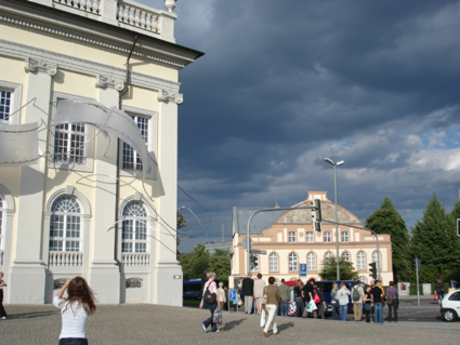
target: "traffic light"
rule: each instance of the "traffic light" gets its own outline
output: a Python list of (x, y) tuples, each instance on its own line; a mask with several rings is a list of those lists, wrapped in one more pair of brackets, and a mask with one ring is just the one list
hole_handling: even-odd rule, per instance
[(374, 262), (372, 263), (370, 263), (369, 266), (371, 266), (370, 270), (371, 274), (370, 275), (373, 279), (377, 279), (377, 270), (376, 263)]
[(250, 268), (253, 270), (257, 268), (258, 266), (258, 255), (252, 254), (251, 253), (250, 259), (251, 263), (250, 261)]
[(320, 232), (322, 231), (322, 227), (321, 222), (322, 220), (321, 203), (319, 199), (315, 199), (314, 202), (314, 209), (312, 209), (312, 214), (313, 226), (315, 230), (315, 231)]

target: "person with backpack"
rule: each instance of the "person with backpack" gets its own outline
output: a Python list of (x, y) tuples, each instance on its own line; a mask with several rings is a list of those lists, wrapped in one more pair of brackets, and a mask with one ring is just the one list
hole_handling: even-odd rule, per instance
[(357, 321), (362, 321), (362, 316), (363, 306), (365, 294), (363, 288), (361, 287), (361, 283), (358, 279), (357, 281), (353, 288), (352, 287), (351, 296), (354, 313), (354, 320)]

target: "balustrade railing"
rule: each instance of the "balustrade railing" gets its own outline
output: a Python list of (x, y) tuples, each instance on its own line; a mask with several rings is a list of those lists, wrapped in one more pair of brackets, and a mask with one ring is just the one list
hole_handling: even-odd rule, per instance
[(74, 267), (82, 266), (83, 262), (83, 253), (79, 252), (66, 252), (50, 251), (49, 256), (49, 265), (51, 266)]
[(122, 263), (126, 266), (148, 266), (150, 263), (150, 254), (148, 253), (122, 253)]
[(105, 0), (53, 0), (53, 2), (57, 3), (85, 12), (95, 14), (100, 14), (101, 2)]
[(159, 13), (148, 10), (144, 8), (139, 5), (135, 5), (126, 1), (118, 0), (117, 3), (117, 18), (118, 22), (132, 26), (141, 29), (155, 33), (158, 33)]

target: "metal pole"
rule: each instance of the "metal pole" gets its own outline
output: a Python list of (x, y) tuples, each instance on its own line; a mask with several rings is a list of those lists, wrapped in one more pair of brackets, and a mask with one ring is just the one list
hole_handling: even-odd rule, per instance
[(338, 211), (337, 190), (337, 168), (336, 164), (333, 165), (334, 169), (334, 184), (335, 204), (335, 210), (336, 230), (336, 253), (337, 273), (337, 280), (340, 280), (340, 267), (339, 246), (339, 239), (338, 218)]
[(419, 284), (419, 257), (415, 258), (416, 262), (416, 271), (417, 287), (417, 292), (418, 306), (420, 306), (420, 301)]

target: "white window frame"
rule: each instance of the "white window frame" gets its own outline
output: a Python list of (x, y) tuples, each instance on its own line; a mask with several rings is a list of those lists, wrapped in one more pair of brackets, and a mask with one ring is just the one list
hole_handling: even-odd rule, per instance
[(311, 252), (307, 254), (307, 270), (310, 271), (316, 271), (316, 257), (315, 253)]
[(289, 271), (292, 272), (298, 271), (298, 255), (295, 253), (290, 253), (288, 257), (289, 259)]
[(347, 231), (342, 231), (341, 234), (341, 239), (342, 243), (349, 243), (349, 232)]
[(289, 232), (288, 233), (288, 242), (291, 243), (296, 243), (296, 233), (295, 231), (291, 231)]
[[(136, 200), (132, 200), (125, 204), (123, 208), (122, 213), (123, 217), (131, 217), (135, 219), (124, 220), (122, 223), (122, 238), (121, 249), (122, 253), (149, 253), (148, 236), (148, 215), (146, 206), (143, 202)], [(142, 207), (144, 214), (142, 217), (125, 215), (125, 209), (133, 203), (137, 204)], [(125, 229), (126, 223), (124, 222), (132, 222), (130, 225), (133, 231), (132, 238), (123, 238), (125, 234)], [(136, 238), (137, 232), (135, 231), (139, 228), (137, 227), (138, 223), (144, 230), (145, 228), (145, 232), (143, 235), (144, 238)], [(132, 245), (130, 250), (123, 250), (123, 245), (128, 243)], [(136, 247), (137, 244), (145, 246), (145, 250), (138, 251)]]
[(1, 80), (0, 81), (0, 90), (5, 91), (11, 92), (10, 109), (10, 117), (6, 120), (0, 120), (4, 122), (8, 122), (12, 124), (20, 124), (20, 113), (17, 113), (11, 116), (14, 112), (21, 108), (22, 96), (22, 84), (13, 83)]
[(311, 231), (307, 232), (306, 233), (306, 243), (314, 243), (314, 232), (309, 232)]
[[(48, 167), (56, 169), (70, 170), (86, 172), (93, 172), (94, 148), (95, 137), (94, 139), (95, 130), (93, 126), (86, 124), (84, 124), (85, 131), (84, 132), (83, 156), (84, 158), (82, 162), (75, 162), (55, 161), (53, 158), (55, 143), (55, 139), (56, 129), (53, 123), (50, 130), (51, 134), (49, 140), (49, 149), (51, 156), (48, 162)], [(53, 95), (53, 104), (52, 111), (53, 119), (59, 101), (74, 100), (82, 100), (95, 101), (91, 99), (63, 93), (55, 92)]]
[(324, 231), (324, 242), (326, 243), (330, 243), (332, 242), (332, 238), (331, 233), (330, 231), (326, 231), (325, 233)]
[[(70, 212), (52, 211), (49, 229), (50, 233), (49, 242), (49, 251), (58, 252), (82, 252), (83, 243), (82, 239), (83, 227), (81, 213), (82, 215), (82, 208), (77, 198), (73, 196), (65, 195), (61, 195), (53, 201), (51, 207), (51, 211), (57, 201), (61, 198), (68, 198), (74, 200), (78, 207), (78, 212)], [(62, 236), (51, 236), (51, 225), (54, 223), (53, 218), (55, 216), (63, 216)], [(68, 230), (72, 231), (72, 224), (78, 224), (78, 237), (67, 236), (67, 232)], [(62, 241), (62, 250), (56, 249), (51, 247), (51, 241)], [(67, 250), (67, 243), (78, 243), (78, 250)], [(77, 218), (79, 222), (73, 222), (69, 223), (69, 218)]]
[(377, 256), (377, 251), (374, 251), (372, 254), (372, 258), (373, 262), (377, 263), (376, 264), (376, 268), (377, 270), (381, 269), (382, 263), (382, 255), (380, 252), (380, 268), (377, 262), (378, 257)]
[[(344, 251), (341, 256), (344, 261), (349, 262), (351, 261), (351, 256), (349, 252), (348, 251)], [(346, 255), (347, 259), (345, 257)]]
[(334, 257), (333, 253), (329, 252), (326, 252), (325, 255), (325, 259), (326, 263), (329, 259), (333, 259)]
[(357, 254), (357, 266), (358, 270), (365, 270), (366, 268), (366, 256), (364, 251), (359, 251)]
[[(122, 110), (131, 116), (147, 118), (148, 122), (147, 139), (147, 145), (148, 151), (153, 158), (157, 159), (158, 145), (158, 112), (140, 108), (128, 106), (123, 106)], [(119, 149), (119, 153), (120, 175), (141, 178), (143, 177), (143, 171), (136, 169), (123, 169), (123, 147), (124, 142), (120, 141)], [(157, 172), (158, 168), (155, 163), (153, 165), (151, 171), (146, 173), (146, 178), (157, 179)]]
[(269, 271), (272, 272), (277, 272), (279, 271), (278, 264), (278, 255), (275, 253), (271, 253), (269, 257)]

